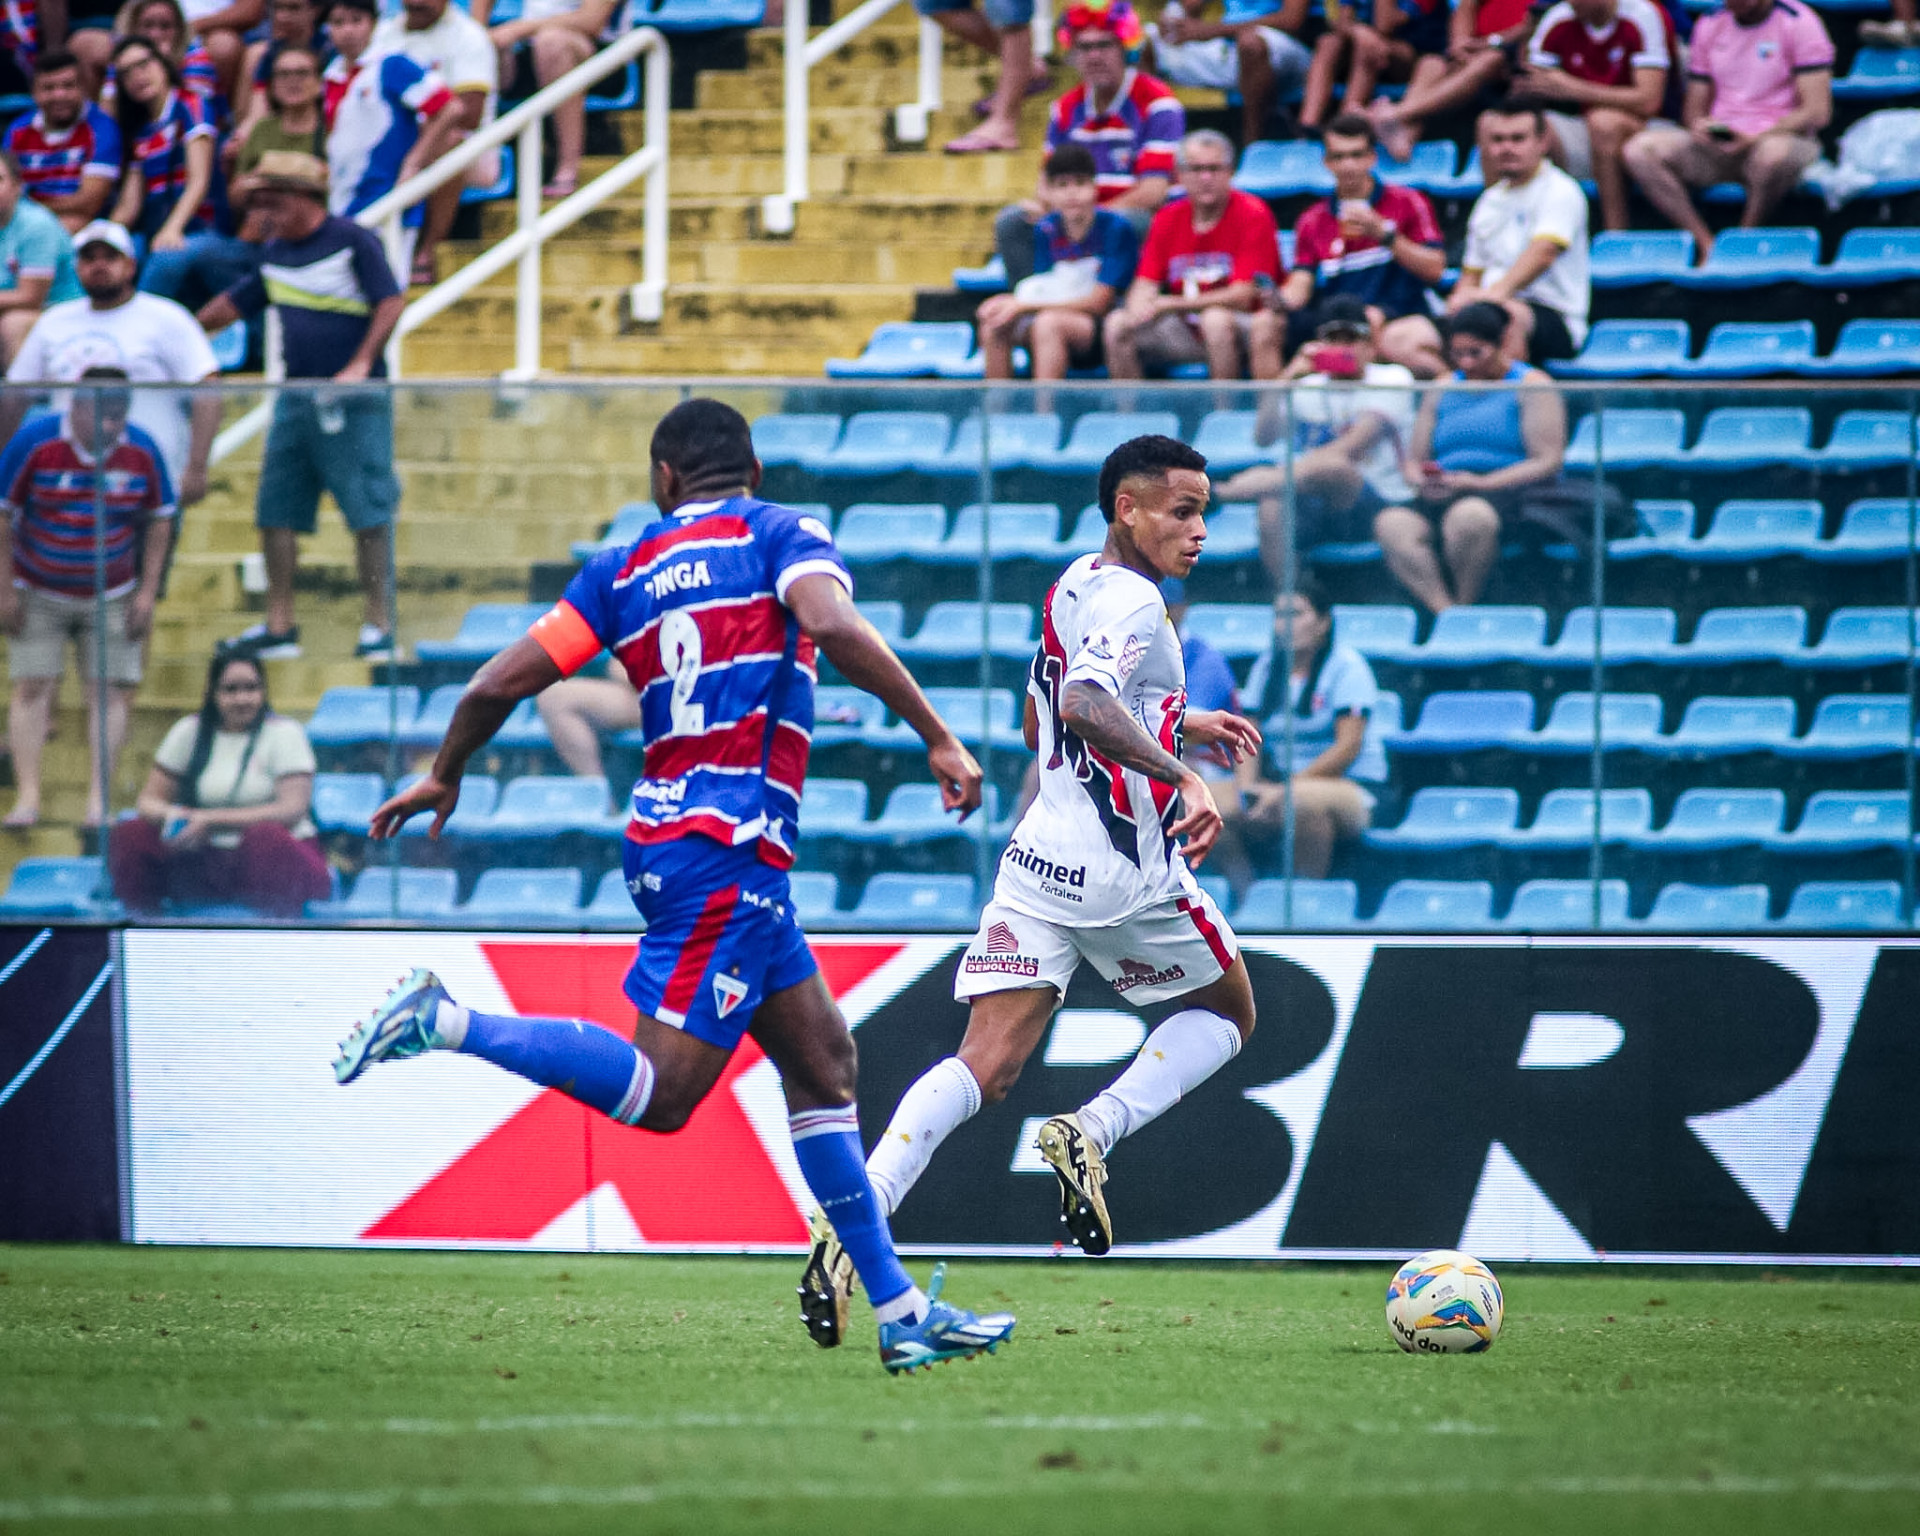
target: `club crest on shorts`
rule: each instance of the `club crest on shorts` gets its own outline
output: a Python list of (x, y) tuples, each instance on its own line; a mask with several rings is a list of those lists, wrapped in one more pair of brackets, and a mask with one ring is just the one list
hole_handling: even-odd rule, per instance
[(724, 1019), (745, 1000), (749, 991), (748, 984), (735, 976), (722, 973), (714, 976), (712, 984), (716, 1003), (717, 1017)]

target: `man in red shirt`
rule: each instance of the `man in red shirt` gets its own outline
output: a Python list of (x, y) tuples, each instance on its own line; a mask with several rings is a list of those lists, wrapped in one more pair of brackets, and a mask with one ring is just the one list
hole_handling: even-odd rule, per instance
[(1202, 130), (1185, 136), (1178, 149), (1184, 199), (1169, 203), (1154, 218), (1123, 306), (1107, 315), (1104, 330), (1108, 374), (1115, 379), (1142, 379), (1146, 368), (1205, 361), (1213, 379), (1274, 378), (1281, 371), (1277, 328), (1255, 326), (1263, 278), (1271, 286), (1279, 281), (1277, 230), (1264, 202), (1230, 185), (1236, 162), (1230, 140), (1214, 130)]
[(1671, 29), (1664, 12), (1653, 0), (1559, 0), (1545, 12), (1535, 30), (1523, 72), (1517, 77), (1512, 94), (1545, 106), (1555, 162), (1577, 179), (1597, 182), (1602, 226), (1619, 231), (1629, 227), (1628, 192), (1623, 153), (1626, 142), (1661, 111), (1674, 61)]

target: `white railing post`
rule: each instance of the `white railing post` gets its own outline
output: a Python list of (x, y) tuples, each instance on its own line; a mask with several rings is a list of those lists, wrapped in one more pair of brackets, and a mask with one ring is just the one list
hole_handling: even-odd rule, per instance
[[(389, 268), (403, 295), (410, 287), (410, 253), (406, 248), (403, 210), (395, 208), (380, 224), (382, 242)], [(383, 351), (389, 379), (400, 378), (401, 361), (397, 329)]]
[(784, 17), (783, 48), (783, 179), (781, 192), (763, 198), (761, 225), (766, 233), (785, 235), (793, 232), (796, 205), (809, 197), (809, 97), (808, 0), (788, 0)]
[(942, 28), (929, 17), (918, 17), (917, 98), (914, 103), (901, 105), (895, 109), (895, 138), (903, 143), (923, 143), (930, 135), (932, 115), (943, 105), (943, 79)]
[[(514, 378), (529, 379), (538, 376), (541, 364), (542, 247), (532, 243), (519, 260), (516, 281)], [(517, 147), (516, 186), (516, 232), (531, 230), (541, 216), (543, 173), (543, 123), (536, 119), (528, 121), (520, 130)]]
[(668, 180), (670, 109), (670, 67), (667, 53), (663, 47), (648, 54), (645, 78), (645, 119), (643, 151), (655, 157), (645, 181), (642, 282), (631, 291), (629, 305), (633, 320), (653, 324), (664, 317), (664, 295), (669, 281), (668, 242), (670, 212)]
[(1052, 32), (1052, 11), (1050, 0), (1036, 0), (1030, 24), (1033, 53), (1036, 66), (1044, 65), (1049, 56), (1053, 45)]

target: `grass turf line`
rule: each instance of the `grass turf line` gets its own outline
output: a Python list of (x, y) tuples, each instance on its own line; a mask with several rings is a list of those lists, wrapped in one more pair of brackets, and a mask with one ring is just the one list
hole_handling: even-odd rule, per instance
[(283, 1531), (762, 1531), (904, 1532), (1367, 1531), (1413, 1522), (1424, 1532), (1913, 1530), (1920, 1466), (1920, 1287), (1894, 1279), (1504, 1269), (1509, 1308), (1502, 1340), (1486, 1357), (1412, 1358), (1394, 1348), (1381, 1317), (1386, 1269), (959, 1262), (950, 1289), (961, 1305), (1014, 1308), (1020, 1335), (999, 1357), (892, 1381), (879, 1368), (864, 1307), (847, 1348), (818, 1352), (793, 1318), (797, 1262), (637, 1257), (0, 1246), (0, 1530)]

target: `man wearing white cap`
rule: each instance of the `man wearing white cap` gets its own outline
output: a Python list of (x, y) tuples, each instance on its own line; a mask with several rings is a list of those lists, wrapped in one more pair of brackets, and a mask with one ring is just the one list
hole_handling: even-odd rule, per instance
[[(189, 386), (213, 380), (219, 369), (204, 332), (190, 312), (170, 299), (137, 290), (133, 241), (124, 226), (98, 219), (82, 228), (73, 239), (77, 276), (86, 296), (53, 305), (40, 315), (7, 369), (8, 383), (69, 385), (94, 368), (119, 368), (132, 383)], [(189, 399), (185, 390), (135, 389), (129, 419), (148, 433), (159, 447), (182, 508), (204, 497), (209, 453), (220, 418), (220, 399), (212, 390), (198, 391)], [(28, 403), (24, 391), (8, 391), (0, 403), (0, 439), (12, 435)]]

